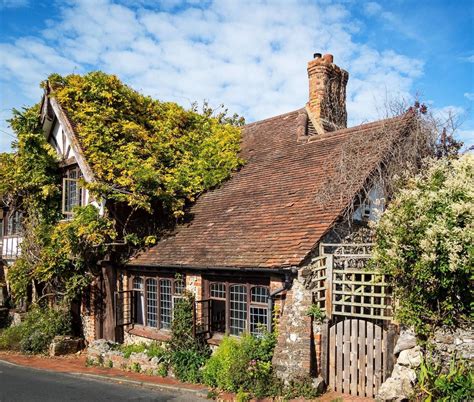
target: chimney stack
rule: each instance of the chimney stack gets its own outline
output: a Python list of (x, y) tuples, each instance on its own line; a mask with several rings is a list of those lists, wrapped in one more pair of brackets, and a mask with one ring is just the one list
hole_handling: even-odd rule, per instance
[(307, 67), (309, 82), (309, 101), (306, 107), (309, 117), (319, 134), (327, 132), (333, 131), (347, 127), (346, 96), (346, 87), (349, 75), (347, 71), (343, 70), (333, 63), (333, 56), (327, 53), (323, 56), (319, 53), (314, 53), (314, 59), (309, 62)]

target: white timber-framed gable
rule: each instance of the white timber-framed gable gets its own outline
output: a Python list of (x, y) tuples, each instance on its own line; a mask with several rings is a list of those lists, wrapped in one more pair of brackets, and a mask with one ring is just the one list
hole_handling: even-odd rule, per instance
[(54, 97), (49, 96), (50, 89), (46, 88), (41, 107), (41, 119), (43, 132), (47, 141), (56, 151), (60, 160), (60, 163), (64, 169), (64, 174), (62, 186), (63, 191), (62, 198), (62, 211), (66, 218), (72, 217), (72, 209), (76, 206), (83, 206), (91, 204), (98, 208), (100, 215), (103, 215), (105, 210), (105, 199), (97, 200), (92, 197), (88, 189), (80, 187), (81, 180), (87, 183), (95, 182), (95, 178), (93, 173), (83, 154), (82, 150), (73, 128), (69, 120), (61, 107)]

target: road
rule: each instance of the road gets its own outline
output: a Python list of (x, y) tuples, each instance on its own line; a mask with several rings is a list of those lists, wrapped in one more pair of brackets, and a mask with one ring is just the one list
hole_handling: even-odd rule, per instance
[(195, 393), (171, 389), (149, 388), (131, 384), (120, 384), (111, 381), (71, 374), (59, 373), (17, 366), (0, 361), (0, 402), (20, 402), (29, 401), (33, 402), (80, 401), (181, 401), (185, 402), (198, 401), (206, 401), (204, 394), (201, 398)]

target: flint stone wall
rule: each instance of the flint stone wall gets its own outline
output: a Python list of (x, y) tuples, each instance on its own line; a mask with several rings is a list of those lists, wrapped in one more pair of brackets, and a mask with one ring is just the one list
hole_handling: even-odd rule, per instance
[(111, 368), (118, 368), (124, 370), (138, 371), (152, 375), (159, 375), (160, 364), (163, 362), (159, 358), (155, 357), (152, 358), (148, 357), (146, 353), (131, 353), (130, 357), (126, 358), (123, 353), (118, 349), (120, 344), (102, 339), (100, 339), (95, 341), (91, 342), (87, 350), (87, 359), (89, 364)]
[[(383, 383), (376, 398), (379, 401), (407, 401), (412, 396), (417, 379), (417, 370), (423, 359), (423, 353), (421, 349), (417, 344), (415, 335), (412, 330), (402, 329), (393, 353), (398, 357), (391, 376)], [(442, 329), (438, 329), (433, 335), (430, 341), (430, 357), (440, 364), (443, 371), (447, 372), (453, 355), (463, 358), (474, 368), (474, 330), (470, 329), (459, 329), (452, 331)]]

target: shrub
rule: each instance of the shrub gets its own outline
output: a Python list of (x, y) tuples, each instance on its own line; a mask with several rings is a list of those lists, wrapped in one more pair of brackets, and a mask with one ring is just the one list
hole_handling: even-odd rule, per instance
[(398, 194), (382, 217), (378, 225), (373, 260), (391, 280), (394, 287), (395, 295), (399, 301), (396, 311), (398, 319), (408, 326), (414, 326), (417, 334), (425, 337), (429, 335), (433, 326), (459, 326), (469, 319), (473, 297), (472, 278), (474, 231), (473, 206), (474, 198), (474, 155), (465, 154), (460, 159), (433, 161), (426, 171), (409, 182), (406, 188)]
[(19, 325), (5, 329), (0, 336), (0, 348), (6, 349), (19, 350), (25, 353), (45, 353), (48, 349), (49, 345), (55, 336), (70, 334), (71, 328), (71, 317), (67, 310), (60, 308), (53, 308), (36, 306), (26, 314), (23, 321)]
[(18, 351), (22, 348), (20, 347), (21, 337), (21, 326), (12, 326), (5, 329), (0, 332), (0, 350), (7, 350)]
[(271, 361), (276, 340), (274, 335), (264, 331), (261, 336), (257, 337), (248, 334), (244, 335), (239, 339), (226, 336), (218, 348), (206, 364), (203, 370), (203, 380), (206, 385), (227, 391), (236, 392), (240, 390), (247, 392), (251, 392), (257, 398), (269, 395), (274, 395), (279, 386), (279, 381), (274, 378)]
[(466, 401), (474, 399), (474, 375), (467, 364), (462, 360), (457, 360), (453, 355), (448, 373), (443, 373), (441, 365), (436, 364), (429, 360), (423, 361), (418, 372), (418, 383), (419, 393), (418, 397), (427, 402), (436, 401)]

